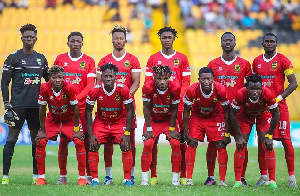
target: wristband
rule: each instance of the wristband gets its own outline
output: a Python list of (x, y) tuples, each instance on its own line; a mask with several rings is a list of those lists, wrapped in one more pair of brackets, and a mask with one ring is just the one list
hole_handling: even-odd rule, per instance
[(175, 131), (175, 127), (169, 127), (169, 131)]
[(225, 137), (228, 137), (226, 138), (230, 137), (230, 133), (225, 133)]
[(78, 132), (79, 130), (79, 126), (74, 126), (74, 132)]
[(272, 135), (268, 134), (266, 134), (265, 137), (270, 139), (270, 140), (274, 137)]
[(145, 130), (149, 131), (153, 131), (152, 128), (153, 127), (147, 127), (147, 129)]
[(281, 101), (282, 99), (283, 101), (283, 98), (280, 94), (279, 96), (274, 99), (278, 102), (277, 103)]
[(130, 131), (126, 131), (125, 130), (124, 135), (129, 136), (130, 135)]

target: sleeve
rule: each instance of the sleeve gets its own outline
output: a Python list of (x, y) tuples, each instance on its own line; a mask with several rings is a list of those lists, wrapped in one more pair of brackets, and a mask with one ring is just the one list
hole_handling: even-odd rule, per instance
[(293, 70), (293, 66), (291, 62), (287, 57), (283, 56), (282, 59), (283, 70), (284, 70), (286, 76), (290, 75), (294, 73)]
[(95, 103), (97, 99), (97, 90), (98, 90), (97, 86), (101, 85), (99, 84), (98, 84), (93, 88), (91, 88), (87, 96), (86, 103), (90, 105), (95, 105)]
[(153, 63), (153, 57), (151, 56), (148, 60), (146, 67), (145, 78), (145, 82), (147, 82), (153, 80), (153, 79), (154, 74), (152, 68), (154, 66)]
[(180, 92), (181, 90), (179, 86), (175, 86), (175, 87), (172, 92), (173, 92), (173, 95), (172, 104), (179, 104), (180, 102)]
[(89, 66), (87, 72), (88, 70), (87, 78), (92, 77), (96, 78), (96, 77), (95, 62), (93, 58), (90, 58), (89, 62)]
[(38, 104), (43, 105), (47, 105), (47, 102), (45, 98), (46, 96), (46, 87), (45, 89), (46, 86), (42, 84), (40, 88), (40, 91), (38, 100)]
[(3, 100), (3, 102), (8, 102), (9, 100), (9, 84), (13, 76), (15, 68), (16, 65), (17, 67), (17, 64), (14, 59), (12, 55), (9, 55), (4, 63), (3, 68), (3, 70), (1, 82), (1, 88)]
[(186, 76), (190, 77), (191, 75), (191, 73), (189, 63), (187, 58), (184, 54), (184, 59), (182, 65), (182, 75), (183, 77)]
[(79, 103), (78, 102), (76, 96), (76, 91), (74, 86), (72, 85), (68, 85), (69, 89), (68, 91), (69, 95), (69, 101), (71, 105), (75, 105)]
[(229, 103), (230, 103), (228, 98), (227, 95), (226, 91), (224, 86), (220, 84), (219, 87), (219, 96), (220, 96), (219, 98), (221, 102), (221, 104), (222, 106), (229, 105)]
[(43, 56), (44, 62), (43, 66), (44, 64), (43, 71), (43, 78), (46, 80), (44, 81), (49, 81), (49, 71), (48, 62), (44, 55)]
[(183, 98), (184, 103), (191, 106), (193, 104), (194, 98), (195, 94), (194, 96), (194, 91), (192, 87), (189, 87), (186, 93)]
[(127, 86), (124, 85), (121, 89), (122, 95), (121, 93), (123, 100), (123, 102), (125, 105), (133, 102), (133, 99), (130, 93), (130, 91)]
[(138, 72), (136, 73), (141, 73), (141, 68), (140, 63), (138, 59), (139, 58), (134, 57), (133, 60), (133, 65), (131, 71), (131, 73), (135, 73)]
[(238, 110), (240, 109), (242, 105), (243, 97), (242, 91), (239, 90), (236, 94), (236, 95), (231, 104), (231, 107)]
[(182, 86), (181, 90), (180, 97), (183, 97), (185, 93), (186, 93), (189, 86), (190, 86), (191, 74), (190, 68), (188, 60), (186, 56), (183, 57), (185, 57), (183, 62), (182, 69)]
[(267, 103), (268, 107), (270, 110), (278, 107), (278, 104), (276, 100), (275, 101), (275, 97), (274, 94), (270, 91), (272, 90), (267, 89), (265, 93), (265, 97), (266, 95), (265, 99)]
[(150, 102), (151, 100), (151, 90), (149, 88), (149, 83), (145, 83), (142, 89), (142, 100), (146, 102)]
[(97, 73), (101, 74), (101, 72), (100, 67), (105, 64), (105, 57), (103, 57), (99, 62), (97, 68)]
[(252, 75), (252, 71), (250, 62), (249, 61), (245, 61), (246, 63), (245, 62), (246, 68), (245, 76), (249, 76)]
[(254, 73), (257, 73), (257, 66), (256, 59), (254, 59), (252, 65), (252, 69)]

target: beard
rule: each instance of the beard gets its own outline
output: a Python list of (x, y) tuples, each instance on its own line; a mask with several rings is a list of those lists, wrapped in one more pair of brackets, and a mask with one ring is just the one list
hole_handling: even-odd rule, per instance
[(269, 50), (265, 50), (265, 53), (268, 54), (273, 54), (276, 50), (276, 48), (273, 49), (268, 51)]

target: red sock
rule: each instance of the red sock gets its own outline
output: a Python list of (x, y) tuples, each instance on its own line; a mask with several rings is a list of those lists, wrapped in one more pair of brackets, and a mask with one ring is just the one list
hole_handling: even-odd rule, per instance
[(293, 142), (289, 139), (285, 139), (281, 141), (283, 142), (282, 143), (284, 147), (285, 153), (285, 157), (288, 170), (289, 175), (294, 175), (294, 158), (295, 160), (294, 149), (292, 143)]
[(98, 178), (98, 167), (99, 159), (99, 155), (98, 151), (94, 152), (90, 151), (88, 153), (88, 160), (90, 171), (92, 178), (93, 179)]
[(241, 177), (244, 177), (245, 179), (246, 168), (247, 170), (248, 156), (248, 150), (246, 145), (245, 148), (245, 158), (243, 166), (243, 168), (242, 172)]
[(179, 173), (181, 168), (181, 154), (180, 145), (180, 141), (175, 139), (170, 139), (169, 143), (170, 143), (172, 150), (171, 160), (172, 166), (172, 172)]
[(193, 147), (189, 145), (187, 147), (185, 161), (186, 159), (186, 163), (187, 177), (188, 179), (192, 179), (193, 175), (194, 163), (195, 163), (196, 153), (196, 149), (198, 148), (194, 147)]
[(89, 140), (90, 139), (86, 138), (85, 137), (84, 142), (86, 154), (86, 170), (87, 176), (91, 176), (90, 169), (89, 168), (88, 159), (89, 145)]
[(124, 152), (122, 152), (122, 161), (123, 165), (124, 179), (130, 180), (131, 178), (132, 163), (133, 161), (131, 149), (130, 151)]
[(263, 148), (263, 144), (258, 138), (258, 161), (261, 175), (266, 175), (268, 174), (267, 170), (267, 167), (265, 157), (265, 152)]
[(60, 137), (60, 140), (58, 154), (58, 160), (60, 171), (60, 175), (67, 175), (67, 165), (68, 149), (68, 145), (69, 141), (68, 138), (64, 137)]
[(153, 177), (157, 177), (157, 160), (158, 150), (158, 146), (157, 142), (155, 142), (152, 149), (152, 161), (150, 166), (151, 172), (151, 178)]
[(216, 142), (209, 142), (207, 149), (206, 157), (208, 173), (208, 176), (214, 176), (214, 175), (215, 164), (217, 156), (217, 151)]
[(244, 162), (245, 158), (245, 152), (246, 148), (240, 149), (240, 151), (237, 150), (237, 147), (234, 154), (234, 167), (235, 177), (235, 181), (241, 181), (241, 179), (243, 167)]
[(217, 148), (218, 154), (219, 171), (220, 181), (225, 181), (226, 172), (227, 170), (228, 156), (226, 148)]
[(149, 139), (145, 141), (144, 140), (144, 145), (142, 154), (141, 159), (141, 164), (142, 172), (146, 172), (149, 171), (152, 159), (152, 149), (154, 144), (154, 140), (155, 139), (151, 138)]
[(131, 131), (130, 138), (131, 136), (130, 142), (131, 140), (131, 149), (132, 153), (133, 161), (132, 167), (136, 166), (135, 165), (136, 149), (135, 144), (135, 128), (132, 128)]
[(181, 165), (180, 178), (186, 178), (186, 168), (185, 155), (187, 147), (186, 143), (182, 143), (181, 145), (180, 143), (181, 157), (182, 157), (181, 161)]
[(46, 153), (45, 149), (47, 144), (47, 140), (44, 138), (43, 138), (39, 141), (41, 142), (37, 142), (36, 149), (36, 156), (37, 164), (38, 174), (41, 175), (45, 174), (45, 161)]
[(268, 170), (269, 176), (269, 180), (272, 181), (276, 181), (276, 157), (274, 149), (272, 149), (272, 151), (267, 150), (263, 145), (263, 148), (265, 152), (265, 160), (267, 160), (266, 162)]
[(86, 153), (85, 149), (84, 142), (77, 138), (74, 138), (73, 142), (74, 142), (76, 150), (76, 154), (78, 163), (78, 166), (79, 176), (85, 176), (86, 162)]
[(110, 141), (110, 143), (106, 143), (104, 146), (104, 157), (105, 167), (112, 167), (112, 161), (113, 149), (113, 145)]

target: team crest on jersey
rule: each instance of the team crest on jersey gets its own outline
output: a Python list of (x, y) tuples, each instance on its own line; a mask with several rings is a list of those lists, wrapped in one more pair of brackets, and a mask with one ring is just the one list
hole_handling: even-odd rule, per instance
[(240, 71), (240, 65), (235, 65), (234, 69), (235, 69), (236, 72)]
[(167, 100), (170, 100), (171, 98), (170, 94), (167, 95)]
[(272, 62), (272, 68), (275, 69), (277, 68), (277, 62)]
[(215, 103), (219, 100), (217, 98), (213, 98), (212, 101), (214, 103)]
[(262, 100), (260, 100), (259, 103), (260, 106), (263, 106), (264, 104)]
[(179, 65), (179, 59), (174, 59), (174, 63), (173, 61), (174, 65)]
[(115, 98), (116, 101), (120, 101), (120, 96), (118, 95), (116, 95)]
[(129, 67), (130, 65), (130, 61), (126, 60), (124, 63), (125, 68), (126, 67)]
[(40, 58), (37, 58), (37, 61), (38, 65), (42, 65), (42, 62)]
[(80, 62), (80, 68), (85, 68), (86, 67), (86, 63), (84, 62)]
[(67, 95), (66, 94), (62, 94), (62, 99), (67, 99)]

